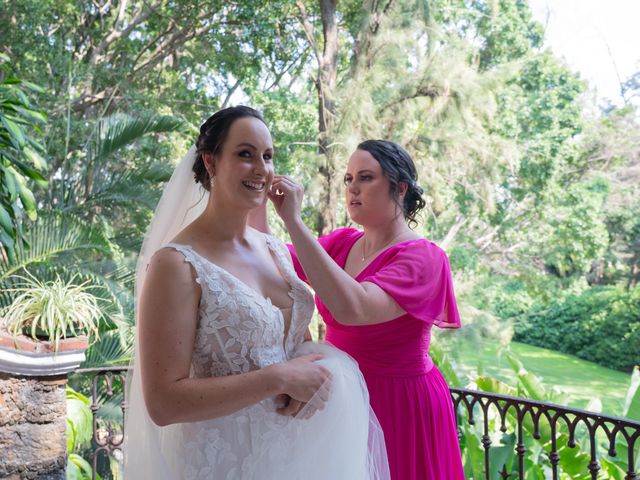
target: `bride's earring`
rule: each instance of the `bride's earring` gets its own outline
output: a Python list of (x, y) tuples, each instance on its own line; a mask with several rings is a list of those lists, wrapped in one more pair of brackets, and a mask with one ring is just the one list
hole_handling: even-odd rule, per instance
[(215, 171), (210, 165), (208, 169), (207, 167), (207, 172), (210, 178), (209, 182), (210, 188), (213, 188), (214, 184)]

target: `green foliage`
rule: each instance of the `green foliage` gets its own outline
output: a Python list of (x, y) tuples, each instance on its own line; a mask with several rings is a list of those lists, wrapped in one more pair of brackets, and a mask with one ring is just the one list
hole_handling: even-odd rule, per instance
[[(93, 470), (90, 463), (76, 453), (70, 453), (68, 456), (68, 460), (66, 472), (66, 480), (92, 480), (92, 474)], [(99, 474), (95, 478), (100, 479)]]
[(536, 305), (528, 312), (518, 317), (515, 323), (515, 332), (514, 339), (520, 341), (571, 354), (617, 370), (631, 371), (634, 365), (640, 365), (640, 352), (637, 347), (640, 343), (640, 288), (635, 288), (628, 291), (618, 287), (593, 287), (580, 294), (569, 295), (563, 300), (545, 305)]
[(91, 480), (93, 471), (90, 463), (86, 460), (78, 453), (84, 448), (90, 446), (91, 442), (93, 427), (93, 415), (90, 406), (90, 400), (79, 392), (77, 392), (67, 385), (66, 389), (67, 427), (67, 450), (69, 453), (66, 474), (67, 480)]
[(299, 176), (305, 161), (300, 159), (300, 152), (314, 152), (317, 147), (315, 140), (316, 121), (315, 108), (302, 98), (283, 89), (271, 92), (257, 92), (254, 96), (255, 106), (259, 108), (269, 126), (276, 150), (275, 157), (276, 172), (283, 174), (292, 174)]
[(7, 330), (14, 335), (24, 334), (36, 339), (44, 339), (54, 342), (57, 351), (60, 340), (84, 334), (98, 338), (98, 328), (97, 323), (102, 315), (97, 299), (91, 292), (86, 282), (78, 284), (75, 275), (66, 283), (58, 275), (54, 281), (44, 282), (27, 273), (27, 277), (17, 276), (18, 286), (10, 290), (17, 295), (13, 301), (2, 313), (2, 321)]
[[(53, 212), (43, 212), (37, 221), (25, 229), (25, 246), (21, 245), (16, 250), (14, 258), (0, 258), (0, 282), (3, 292), (11, 285), (9, 278), (17, 272), (31, 270), (43, 265), (51, 267), (54, 261), (62, 262), (63, 267), (78, 268), (83, 259), (98, 254), (109, 256), (117, 256), (117, 249), (109, 239), (104, 224), (91, 225), (72, 215)], [(1, 296), (0, 305), (7, 306), (6, 296)]]
[(607, 227), (604, 221), (602, 212), (608, 190), (608, 183), (601, 179), (595, 179), (587, 184), (575, 184), (570, 186), (562, 192), (558, 201), (547, 213), (544, 224), (544, 229), (539, 234), (537, 241), (533, 241), (530, 245), (530, 252), (542, 252), (546, 267), (559, 277), (563, 278), (574, 275), (583, 276), (589, 272), (593, 263), (603, 256), (609, 244), (609, 237)]
[[(549, 51), (541, 50), (543, 31), (524, 0), (447, 0), (379, 2), (337, 2), (337, 67), (335, 85), (322, 84), (325, 40), (319, 1), (223, 2), (218, 0), (165, 2), (153, 6), (140, 0), (107, 2), (99, 8), (88, 2), (22, 0), (0, 3), (0, 35), (20, 77), (42, 84), (44, 91), (7, 73), (0, 93), (1, 115), (25, 119), (16, 123), (25, 140), (21, 164), (0, 162), (0, 244), (0, 307), (11, 303), (14, 274), (29, 272), (43, 282), (76, 277), (96, 290), (103, 315), (99, 341), (88, 350), (85, 366), (123, 364), (130, 357), (133, 343), (133, 272), (142, 237), (174, 161), (193, 144), (196, 126), (220, 107), (239, 101), (261, 108), (274, 136), (277, 171), (294, 175), (305, 184), (305, 223), (314, 228), (319, 213), (328, 212), (341, 224), (347, 223), (338, 182), (349, 154), (363, 137), (388, 138), (402, 143), (415, 158), (428, 203), (424, 233), (449, 251), (465, 330), (441, 338), (454, 345), (456, 336), (508, 344), (513, 321), (547, 346), (573, 353), (578, 347), (591, 356), (621, 363), (638, 349), (636, 284), (640, 276), (640, 210), (637, 170), (640, 135), (637, 112), (631, 107), (610, 109), (594, 120), (584, 113), (584, 83)], [(514, 387), (486, 377), (477, 379), (484, 388), (551, 399), (554, 393), (523, 371)], [(469, 469), (481, 477), (483, 457), (478, 431), (470, 429), (463, 439)], [(531, 441), (525, 467), (529, 478), (543, 478), (548, 473), (543, 444)], [(0, 122), (1, 154), (17, 155), (21, 135), (11, 123)], [(515, 436), (492, 430), (496, 458), (510, 458)], [(319, 105), (331, 104), (325, 151), (319, 151)], [(21, 210), (32, 216), (38, 206), (38, 220), (24, 225), (24, 242), (14, 242)], [(75, 453), (70, 456), (70, 471), (80, 479), (89, 473)], [(637, 94), (638, 74), (624, 82), (625, 96)], [(619, 475), (615, 461), (603, 458), (604, 469), (612, 475)], [(583, 467), (583, 457), (575, 454), (575, 466), (563, 465), (574, 473)], [(46, 118), (26, 93), (36, 91)], [(118, 407), (110, 403), (106, 410), (115, 417)], [(273, 230), (286, 236), (278, 221)], [(48, 165), (40, 158), (47, 152)]]
[(92, 438), (93, 420), (93, 415), (90, 406), (90, 400), (67, 385), (66, 390), (67, 420), (67, 448), (69, 452), (73, 452), (81, 448), (89, 446)]
[(484, 70), (506, 62), (524, 57), (534, 48), (541, 47), (544, 33), (540, 24), (532, 20), (532, 16), (527, 2), (521, 1), (515, 2), (507, 0), (498, 1), (475, 1), (478, 14), (477, 24), (478, 32), (484, 40), (484, 44), (480, 52), (480, 68)]
[(622, 416), (636, 421), (640, 421), (640, 366), (636, 366), (633, 371), (629, 388), (625, 399), (625, 403), (622, 412)]
[(572, 163), (575, 156), (575, 146), (571, 141), (583, 128), (581, 115), (582, 105), (579, 100), (585, 85), (548, 51), (529, 56), (525, 61), (516, 79), (508, 83), (499, 94), (499, 114), (496, 118), (495, 129), (503, 135), (517, 139), (522, 146), (516, 174), (506, 179), (508, 188), (513, 191), (514, 198), (521, 201), (529, 194), (536, 196), (536, 201), (540, 202), (547, 188), (555, 186), (553, 182), (563, 167)]
[[(485, 433), (483, 423), (479, 416), (488, 415), (488, 434), (491, 441), (489, 478), (501, 478), (500, 473), (505, 464), (507, 472), (518, 472), (518, 458), (515, 451), (518, 414), (514, 409), (509, 409), (503, 420), (495, 408), (488, 408), (483, 412), (477, 403), (474, 408), (475, 422), (472, 426), (467, 421), (466, 414), (458, 413), (458, 425), (462, 432), (461, 449), (466, 475), (470, 478), (485, 478), (485, 459), (482, 438)], [(516, 376), (515, 387), (486, 375), (473, 377), (470, 387), (490, 393), (527, 398), (538, 401), (566, 405), (566, 396), (555, 388), (547, 389), (539, 378), (529, 372), (516, 356), (507, 351), (505, 354)], [(550, 475), (551, 469), (548, 453), (551, 449), (552, 429), (543, 415), (535, 425), (531, 414), (525, 413), (522, 418), (523, 437), (525, 448), (524, 466), (525, 480), (544, 480)], [(588, 469), (590, 460), (589, 450), (591, 446), (585, 431), (577, 428), (574, 448), (568, 448), (569, 436), (567, 426), (560, 420), (556, 432), (556, 441), (562, 480), (585, 480), (592, 477)], [(627, 443), (622, 435), (617, 435), (615, 447), (618, 453), (616, 457), (608, 457), (609, 443), (604, 436), (596, 438), (599, 444), (597, 451), (603, 478), (625, 478), (627, 465)], [(455, 364), (437, 347), (432, 357), (451, 386), (460, 386), (460, 378), (455, 372)], [(640, 368), (636, 368), (627, 395), (627, 406), (640, 402)], [(587, 409), (598, 412), (599, 399), (593, 399)], [(638, 418), (629, 415), (629, 410), (626, 406), (620, 414), (634, 420)]]
[(35, 220), (37, 216), (36, 200), (30, 182), (35, 182), (42, 187), (46, 187), (47, 182), (43, 174), (47, 167), (47, 163), (43, 157), (45, 149), (39, 138), (43, 134), (39, 127), (46, 122), (46, 115), (34, 105), (29, 95), (31, 92), (42, 93), (42, 88), (14, 76), (9, 65), (10, 59), (6, 54), (0, 53), (0, 245), (3, 246), (8, 256), (13, 256), (16, 240), (20, 239), (20, 222), (22, 213), (26, 213), (30, 220)]

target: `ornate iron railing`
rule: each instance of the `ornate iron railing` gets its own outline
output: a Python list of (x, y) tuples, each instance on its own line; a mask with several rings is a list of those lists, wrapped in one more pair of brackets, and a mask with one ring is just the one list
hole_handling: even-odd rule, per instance
[[(552, 480), (560, 479), (560, 447), (559, 436), (563, 435), (567, 439), (566, 446), (570, 449), (575, 449), (577, 445), (576, 438), (582, 426), (584, 430), (583, 440), (589, 445), (589, 456), (588, 471), (593, 480), (597, 479), (601, 466), (599, 462), (601, 456), (599, 441), (606, 445), (606, 453), (611, 457), (617, 457), (616, 445), (618, 440), (623, 439), (626, 444), (627, 455), (625, 480), (634, 480), (638, 478), (636, 467), (636, 445), (640, 446), (640, 423), (628, 419), (515, 397), (458, 388), (450, 388), (460, 425), (460, 411), (466, 412), (468, 425), (477, 425), (476, 416), (479, 412), (482, 418), (481, 441), (484, 452), (484, 473), (487, 480), (491, 479), (491, 422), (503, 433), (508, 431), (509, 426), (516, 431), (515, 453), (517, 458), (517, 468), (510, 472), (506, 464), (499, 466), (499, 475), (504, 479), (525, 479), (525, 456), (527, 452), (525, 433), (530, 432), (535, 440), (546, 439), (546, 454), (551, 467)], [(549, 438), (543, 439), (543, 433)]]
[[(91, 456), (92, 472), (92, 479), (96, 480), (96, 475), (99, 471), (99, 461), (111, 459), (122, 460), (122, 446), (124, 439), (124, 417), (126, 413), (127, 405), (125, 382), (128, 371), (128, 367), (104, 367), (95, 369), (79, 369), (74, 373), (91, 377), (92, 388), (91, 409), (93, 417), (92, 436), (92, 452)], [(122, 397), (118, 401), (121, 414), (114, 418), (105, 419), (100, 412), (106, 402), (113, 404), (115, 393)], [(100, 472), (102, 479), (106, 476)]]
[[(484, 458), (484, 479), (496, 478), (496, 474), (503, 479), (524, 479), (528, 435), (536, 440), (542, 441), (553, 480), (561, 478), (561, 461), (563, 453), (576, 455), (574, 450), (579, 442), (588, 444), (589, 461), (586, 474), (595, 480), (601, 469), (600, 459), (604, 450), (609, 457), (617, 457), (616, 445), (619, 440), (624, 442), (627, 455), (625, 480), (638, 480), (636, 448), (640, 446), (640, 423), (627, 419), (515, 397), (458, 388), (451, 388), (462, 444), (466, 443), (463, 435), (476, 435), (468, 429), (477, 429)], [(93, 413), (93, 437), (92, 462), (95, 477), (99, 469), (100, 456), (120, 458), (124, 431), (124, 418), (128, 404), (123, 388), (114, 388), (115, 383), (123, 386), (128, 369), (120, 367), (77, 370), (78, 374), (92, 376), (92, 390), (91, 409)], [(516, 456), (501, 465), (492, 464), (491, 450), (497, 447), (492, 439), (496, 432), (506, 433), (511, 432), (515, 435), (513, 452)], [(103, 406), (117, 392), (123, 392), (117, 402), (122, 413), (114, 420), (112, 407), (110, 420), (105, 420), (100, 413)]]

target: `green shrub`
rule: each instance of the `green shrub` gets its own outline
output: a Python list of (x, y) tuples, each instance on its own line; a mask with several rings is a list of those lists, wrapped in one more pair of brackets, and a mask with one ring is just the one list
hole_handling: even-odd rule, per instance
[(635, 365), (640, 365), (640, 287), (628, 291), (618, 287), (607, 286), (589, 288), (580, 294), (567, 296), (563, 301), (535, 307), (516, 318), (514, 340), (571, 354), (597, 363), (603, 366), (623, 371), (631, 371)]

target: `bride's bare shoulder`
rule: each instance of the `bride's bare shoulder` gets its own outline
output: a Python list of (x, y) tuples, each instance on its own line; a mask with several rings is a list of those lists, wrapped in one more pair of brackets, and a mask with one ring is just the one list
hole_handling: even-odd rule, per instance
[(164, 278), (166, 275), (183, 274), (190, 273), (191, 268), (185, 260), (184, 254), (174, 248), (166, 247), (157, 251), (152, 257), (147, 268), (147, 275), (157, 275)]

